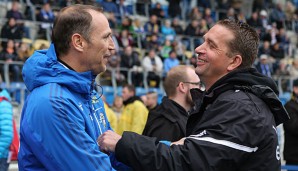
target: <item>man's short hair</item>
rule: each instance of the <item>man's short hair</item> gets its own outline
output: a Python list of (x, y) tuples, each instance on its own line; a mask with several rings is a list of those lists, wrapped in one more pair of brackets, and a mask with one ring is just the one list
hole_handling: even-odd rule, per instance
[(188, 78), (189, 80), (188, 76), (185, 71), (186, 71), (187, 68), (192, 68), (189, 66), (183, 65), (179, 65), (170, 69), (170, 71), (168, 72), (164, 82), (164, 88), (167, 95), (168, 96), (170, 97), (175, 95), (176, 93), (176, 88), (180, 82), (184, 82), (189, 81)]
[(251, 27), (247, 24), (243, 22), (230, 19), (224, 19), (226, 20), (221, 20), (217, 22), (217, 24), (223, 26), (229, 30), (233, 33), (234, 33), (234, 39), (231, 41), (227, 42), (228, 48), (229, 46), (229, 51), (227, 54), (227, 56), (231, 57), (238, 54), (242, 56), (242, 62), (239, 68), (247, 68), (251, 67), (257, 57), (259, 45), (259, 38), (258, 34), (255, 29)]
[(131, 92), (134, 92), (134, 95), (136, 91), (135, 90), (135, 86), (131, 84), (125, 84), (125, 86), (124, 84), (122, 88), (126, 88), (125, 87)]
[(87, 42), (90, 42), (90, 34), (93, 29), (92, 24), (92, 17), (90, 13), (90, 10), (98, 11), (99, 12), (103, 12), (102, 8), (98, 6), (86, 5), (77, 4), (69, 7), (66, 7), (61, 10), (58, 16), (55, 20), (54, 23), (52, 31), (52, 42), (54, 43), (57, 56), (67, 54), (70, 48), (71, 38), (74, 33), (78, 33), (78, 34), (82, 35)]

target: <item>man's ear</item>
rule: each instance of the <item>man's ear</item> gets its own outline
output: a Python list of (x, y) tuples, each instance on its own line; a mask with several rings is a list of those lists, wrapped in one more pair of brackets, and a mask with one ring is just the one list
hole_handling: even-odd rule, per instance
[(180, 82), (177, 87), (178, 89), (178, 91), (182, 92), (186, 92), (187, 91), (184, 83)]
[(242, 63), (242, 56), (241, 55), (237, 55), (233, 57), (232, 58), (231, 62), (227, 68), (228, 71), (231, 71), (235, 69), (241, 65)]
[(84, 39), (81, 35), (76, 33), (77, 34), (73, 34), (72, 37), (72, 42), (71, 42), (74, 48), (75, 49), (81, 52), (83, 51), (84, 47), (85, 40)]

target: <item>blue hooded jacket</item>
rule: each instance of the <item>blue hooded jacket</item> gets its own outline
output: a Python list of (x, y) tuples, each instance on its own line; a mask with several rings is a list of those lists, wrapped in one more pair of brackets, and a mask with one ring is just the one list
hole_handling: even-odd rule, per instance
[(67, 68), (58, 61), (53, 45), (52, 43), (49, 49), (36, 51), (25, 63), (23, 69), (23, 78), (28, 90), (32, 93), (27, 97), (22, 113), (20, 132), (20, 146), (18, 160), (19, 170), (53, 170), (57, 171), (62, 170), (94, 170), (107, 171), (113, 170), (109, 156), (101, 151), (96, 141), (99, 135), (109, 129), (111, 129), (104, 110), (103, 101), (94, 90), (93, 83), (95, 77), (90, 71), (81, 73), (76, 72)]
[(5, 100), (0, 100), (0, 157), (1, 159), (5, 158), (4, 159), (8, 158), (9, 150), (13, 137), (13, 121), (12, 123), (13, 115), (13, 108), (10, 102), (11, 99), (9, 93), (5, 90), (0, 90), (0, 98), (3, 97), (7, 99)]

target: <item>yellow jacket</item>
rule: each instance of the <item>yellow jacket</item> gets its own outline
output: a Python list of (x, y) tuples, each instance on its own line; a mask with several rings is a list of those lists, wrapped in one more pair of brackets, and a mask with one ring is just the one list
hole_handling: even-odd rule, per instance
[(144, 128), (147, 120), (148, 114), (148, 110), (144, 104), (140, 101), (139, 100), (135, 100), (135, 101), (124, 106), (122, 113), (118, 121), (117, 130), (116, 132), (121, 135), (125, 131), (130, 131), (135, 132), (139, 134), (142, 134)]
[(104, 106), (107, 117), (110, 124), (110, 125), (114, 131), (116, 130), (117, 126), (117, 117), (113, 110), (104, 102)]

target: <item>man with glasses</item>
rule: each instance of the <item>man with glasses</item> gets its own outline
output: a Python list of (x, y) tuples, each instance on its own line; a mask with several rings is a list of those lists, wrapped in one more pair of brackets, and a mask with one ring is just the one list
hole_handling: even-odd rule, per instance
[(168, 72), (164, 82), (164, 88), (167, 96), (163, 97), (162, 102), (156, 109), (150, 111), (148, 117), (146, 125), (142, 135), (144, 135), (157, 138), (157, 140), (177, 141), (186, 136), (186, 125), (188, 116), (191, 109), (193, 105), (193, 101), (190, 93), (190, 89), (196, 88), (200, 88), (200, 80), (195, 71), (192, 67), (184, 65), (179, 65), (174, 67)]
[[(186, 140), (180, 145), (172, 145), (169, 147), (159, 142), (154, 138), (143, 136), (128, 132), (124, 132), (122, 136), (117, 135), (110, 131), (106, 132), (97, 140), (101, 148), (108, 151), (115, 151), (116, 157), (119, 161), (129, 165), (135, 170), (149, 171), (153, 170), (172, 171), (246, 171), (250, 170), (259, 171), (280, 171), (281, 167), (280, 154), (276, 126), (289, 119), (288, 115), (278, 98), (278, 89), (274, 81), (258, 72), (252, 65), (257, 55), (259, 43), (258, 35), (256, 31), (245, 23), (227, 19), (218, 21), (203, 37), (205, 42), (195, 49), (196, 54), (198, 54), (196, 72), (204, 84), (206, 88), (201, 104), (194, 113), (189, 116), (186, 127)], [(192, 95), (201, 93), (198, 91), (191, 91)]]

